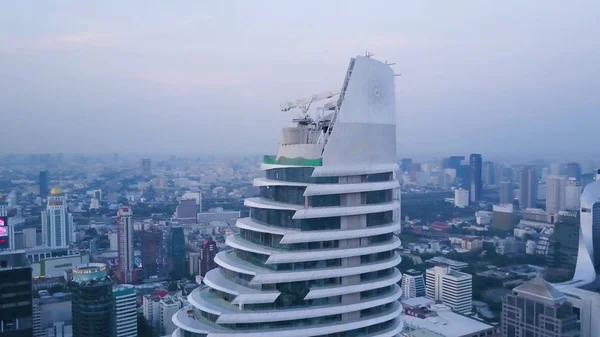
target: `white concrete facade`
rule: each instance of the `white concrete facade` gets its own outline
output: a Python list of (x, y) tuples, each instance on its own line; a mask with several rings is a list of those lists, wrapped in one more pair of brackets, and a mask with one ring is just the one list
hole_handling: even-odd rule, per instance
[(278, 156), (267, 157), (261, 167), (266, 173), (266, 179), (257, 179), (254, 185), (260, 188), (260, 197), (247, 199), (244, 204), (250, 208), (250, 218), (239, 219), (236, 225), (240, 230), (240, 235), (227, 237), (227, 244), (234, 250), (219, 252), (214, 260), (220, 268), (209, 271), (203, 281), (205, 285), (195, 290), (188, 296), (189, 306), (178, 311), (172, 320), (178, 328), (172, 336), (217, 337), (252, 337), (267, 336), (304, 337), (343, 334), (367, 337), (398, 337), (402, 329), (400, 298), (403, 292), (397, 284), (402, 276), (396, 267), (402, 258), (394, 251), (402, 244), (394, 233), (400, 230), (400, 197), (397, 181), (394, 74), (388, 65), (368, 57), (356, 57), (351, 60), (337, 103), (327, 104), (323, 115), (308, 119), (299, 117), (297, 126), (284, 129)]
[(437, 266), (426, 270), (426, 298), (433, 300), (439, 300), (446, 305), (452, 308), (454, 311), (465, 314), (472, 312), (472, 275), (457, 271), (447, 266)]

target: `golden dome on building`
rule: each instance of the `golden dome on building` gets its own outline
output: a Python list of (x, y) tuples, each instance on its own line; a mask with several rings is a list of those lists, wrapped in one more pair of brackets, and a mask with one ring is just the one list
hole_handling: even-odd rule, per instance
[(56, 188), (52, 188), (50, 192), (50, 195), (58, 195), (63, 194), (63, 192), (61, 188), (55, 187)]

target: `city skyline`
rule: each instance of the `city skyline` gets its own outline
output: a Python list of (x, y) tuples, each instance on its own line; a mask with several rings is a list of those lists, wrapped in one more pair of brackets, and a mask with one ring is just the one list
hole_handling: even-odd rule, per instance
[[(597, 88), (600, 69), (594, 61), (600, 56), (598, 45), (590, 43), (600, 31), (600, 24), (592, 17), (599, 5), (591, 1), (572, 7), (556, 1), (541, 5), (511, 1), (486, 5), (473, 2), (431, 5), (388, 2), (367, 5), (352, 1), (342, 7), (322, 3), (285, 4), (266, 2), (259, 4), (236, 3), (234, 11), (227, 5), (203, 5), (189, 2), (172, 6), (168, 14), (150, 5), (120, 4), (118, 14), (110, 15), (113, 7), (71, 2), (61, 5), (9, 3), (0, 4), (0, 59), (0, 75), (0, 110), (4, 112), (5, 137), (19, 140), (1, 152), (110, 152), (219, 153), (272, 152), (277, 133), (256, 132), (260, 127), (275, 129), (291, 116), (278, 110), (280, 103), (340, 87), (335, 75), (344, 70), (349, 56), (371, 51), (380, 59), (396, 62), (398, 108), (398, 150), (402, 155), (455, 153), (467, 148), (486, 157), (501, 155), (556, 155), (577, 152), (577, 156), (595, 156), (580, 134), (592, 133), (598, 118), (598, 99), (593, 88)], [(379, 13), (355, 23), (365, 10)], [(215, 142), (215, 134), (227, 138), (228, 142)]]

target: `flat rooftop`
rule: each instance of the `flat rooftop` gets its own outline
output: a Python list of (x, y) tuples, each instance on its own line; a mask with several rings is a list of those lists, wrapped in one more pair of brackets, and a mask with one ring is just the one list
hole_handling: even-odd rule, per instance
[[(423, 297), (419, 297), (401, 301), (404, 307), (426, 307), (431, 314), (423, 318), (418, 317), (407, 314), (403, 315), (403, 319), (408, 329), (412, 330), (409, 336), (436, 336), (436, 334), (447, 337), (458, 337), (467, 336), (494, 329), (494, 326), (485, 323), (477, 320), (451, 311), (447, 306), (432, 304), (432, 301)], [(433, 334), (426, 334), (431, 331)]]

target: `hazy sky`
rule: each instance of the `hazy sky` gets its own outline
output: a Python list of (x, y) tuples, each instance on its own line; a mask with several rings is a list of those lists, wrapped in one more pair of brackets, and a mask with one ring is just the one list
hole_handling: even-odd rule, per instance
[(281, 129), (294, 114), (279, 112), (280, 102), (340, 88), (349, 58), (369, 50), (379, 59), (397, 63), (395, 70), (403, 75), (397, 79), (398, 137), (400, 154), (441, 154), (479, 152), (488, 155), (516, 153), (553, 153), (600, 156), (596, 138), (600, 130), (600, 1), (348, 1), (305, 0), (299, 1), (0, 1), (0, 121), (4, 135), (0, 152), (85, 152), (262, 153), (275, 153)]

